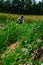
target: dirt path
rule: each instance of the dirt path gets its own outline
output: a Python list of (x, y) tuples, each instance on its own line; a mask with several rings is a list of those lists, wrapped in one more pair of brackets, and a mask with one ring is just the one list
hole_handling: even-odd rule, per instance
[(8, 53), (15, 49), (18, 45), (19, 47), (19, 43), (21, 42), (15, 42), (17, 43), (12, 43), (11, 45), (7, 47), (8, 51), (7, 49), (5, 53)]
[(0, 24), (0, 29), (4, 29), (4, 25), (2, 24)]
[(9, 50), (13, 50), (17, 45), (17, 43), (15, 43), (11, 44), (8, 48)]

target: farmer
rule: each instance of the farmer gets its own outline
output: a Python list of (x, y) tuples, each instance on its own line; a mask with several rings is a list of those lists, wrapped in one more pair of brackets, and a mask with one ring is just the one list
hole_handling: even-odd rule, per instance
[(22, 16), (18, 18), (17, 21), (19, 24), (25, 23), (24, 22), (24, 17)]

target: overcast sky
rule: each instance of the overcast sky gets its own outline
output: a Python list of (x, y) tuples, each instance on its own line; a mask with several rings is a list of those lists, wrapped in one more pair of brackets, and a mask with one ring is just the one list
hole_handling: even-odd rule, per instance
[(42, 0), (36, 0), (38, 2)]

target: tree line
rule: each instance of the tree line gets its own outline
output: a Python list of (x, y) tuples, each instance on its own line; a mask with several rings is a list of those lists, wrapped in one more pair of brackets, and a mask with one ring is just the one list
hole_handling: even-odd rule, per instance
[(25, 14), (30, 15), (30, 14), (33, 15), (43, 15), (43, 0), (40, 2), (39, 0), (39, 4), (38, 2), (37, 4), (35, 0), (13, 0), (12, 3), (8, 0), (4, 2), (2, 1), (4, 0), (0, 1), (0, 12), (7, 13), (19, 14), (23, 14), (27, 15)]

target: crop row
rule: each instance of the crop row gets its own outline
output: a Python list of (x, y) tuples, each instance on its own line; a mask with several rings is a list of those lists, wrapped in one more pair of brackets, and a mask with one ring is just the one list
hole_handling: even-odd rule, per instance
[[(33, 15), (23, 15), (24, 17), (24, 21), (28, 22), (39, 21), (43, 21), (43, 16), (39, 16)], [(6, 14), (0, 13), (0, 20), (17, 20), (18, 17), (21, 16), (21, 15), (12, 14), (14, 15), (10, 14)]]
[[(39, 50), (41, 50), (41, 49), (43, 46), (43, 22), (33, 22), (30, 24), (31, 23), (27, 24), (28, 23), (20, 24), (22, 25), (15, 23), (17, 22), (11, 21), (13, 22), (9, 25), (5, 26), (5, 28), (1, 31), (0, 36), (1, 37), (0, 40), (1, 38), (0, 44), (1, 48), (6, 45), (10, 45), (9, 44), (19, 40), (23, 40), (22, 41), (19, 46), (20, 47), (16, 47), (15, 50), (14, 50), (11, 52), (3, 54), (2, 57), (3, 65), (21, 65), (25, 64), (30, 65), (34, 64), (37, 65), (41, 65), (39, 64), (43, 62), (42, 60), (43, 60), (43, 59), (40, 60), (38, 61), (38, 58), (37, 59), (37, 60), (35, 59), (34, 61), (34, 55), (35, 51), (34, 53), (35, 49), (37, 51), (37, 50), (40, 52), (38, 52), (36, 52), (40, 54), (38, 54), (37, 58), (38, 57), (40, 57), (41, 53), (40, 55), (41, 52)], [(3, 42), (4, 42), (4, 43), (3, 44)]]

